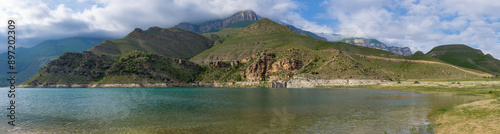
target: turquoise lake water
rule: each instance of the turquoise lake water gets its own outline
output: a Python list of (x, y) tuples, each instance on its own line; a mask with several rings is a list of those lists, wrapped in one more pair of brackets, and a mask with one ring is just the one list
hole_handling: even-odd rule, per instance
[(16, 89), (16, 127), (8, 126), (8, 108), (7, 88), (2, 88), (1, 92), (5, 93), (1, 99), (0, 104), (4, 108), (0, 115), (0, 132), (27, 133), (385, 133), (408, 133), (413, 128), (417, 128), (430, 124), (426, 117), (431, 111), (480, 99), (476, 96), (461, 96), (445, 93), (420, 94), (415, 92), (367, 89), (280, 89), (258, 88), (24, 88)]

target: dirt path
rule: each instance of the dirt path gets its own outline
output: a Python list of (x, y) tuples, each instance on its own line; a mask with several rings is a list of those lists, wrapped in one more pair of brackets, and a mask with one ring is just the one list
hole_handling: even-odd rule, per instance
[(493, 77), (492, 75), (484, 73), (480, 73), (467, 70), (461, 68), (456, 66), (444, 63), (434, 61), (418, 60), (399, 59), (389, 58), (374, 56), (370, 56), (366, 55), (365, 57), (373, 59), (389, 60), (390, 61), (403, 62), (403, 61), (419, 63), (433, 64), (437, 64), (449, 66), (455, 68), (464, 72), (480, 76), (485, 77)]

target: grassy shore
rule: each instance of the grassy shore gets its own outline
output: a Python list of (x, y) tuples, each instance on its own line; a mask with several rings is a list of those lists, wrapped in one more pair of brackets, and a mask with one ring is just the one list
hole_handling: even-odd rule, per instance
[(474, 102), (437, 110), (430, 114), (429, 118), (432, 122), (432, 129), (434, 129), (436, 133), (478, 133), (485, 134), (489, 133), (496, 134), (500, 134), (500, 80), (496, 79), (480, 79), (476, 80), (433, 80), (417, 81), (413, 80), (397, 82), (390, 82), (376, 85), (360, 86), (334, 87), (337, 88), (359, 88), (382, 89), (412, 91), (424, 93), (429, 92), (448, 92), (455, 93), (459, 95), (463, 95), (484, 96), (483, 99)]

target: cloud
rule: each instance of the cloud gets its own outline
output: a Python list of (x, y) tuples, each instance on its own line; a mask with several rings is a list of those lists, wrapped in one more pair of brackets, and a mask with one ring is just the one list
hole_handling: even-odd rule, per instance
[[(0, 7), (0, 16), (9, 16), (0, 18), (0, 22), (6, 22), (10, 19), (15, 19), (17, 36), (19, 46), (28, 47), (35, 45), (44, 40), (65, 38), (77, 36), (94, 37), (121, 38), (127, 34), (135, 28), (145, 29), (152, 26), (171, 27), (181, 22), (199, 23), (209, 20), (225, 18), (238, 11), (251, 9), (261, 16), (288, 23), (302, 29), (323, 35), (329, 35), (336, 33), (345, 35), (379, 39), (389, 45), (398, 46), (408, 46), (414, 51), (421, 50), (426, 52), (438, 45), (456, 43), (472, 45), (496, 57), (500, 57), (500, 27), (500, 3), (493, 0), (484, 0), (480, 1), (470, 0), (325, 0), (312, 6), (294, 0), (147, 0), (138, 1), (134, 0), (82, 0), (72, 1), (27, 0), (23, 1), (4, 1)], [(325, 12), (318, 12), (315, 19), (321, 19), (332, 22), (329, 24), (321, 24), (303, 18), (301, 11), (309, 8), (319, 8)], [(7, 28), (0, 28), (0, 37), (6, 37)], [(6, 42), (6, 38), (0, 38), (0, 42)], [(5, 51), (5, 47), (0, 47), (0, 51)], [(337, 38), (332, 36), (326, 38)]]
[(496, 14), (500, 11), (500, 3), (493, 0), (485, 0), (481, 1), (469, 0), (399, 0), (401, 1), (387, 0), (368, 1), (362, 0), (326, 0), (322, 3), (327, 9), (327, 17), (340, 23), (333, 29), (341, 34), (352, 36), (356, 36), (370, 38), (375, 38), (390, 45), (399, 46), (408, 46), (414, 51), (421, 50), (426, 52), (436, 46), (446, 44), (465, 44), (478, 47), (486, 53), (490, 53), (495, 57), (500, 57), (500, 39), (498, 31), (500, 31), (500, 14)]
[[(185, 22), (198, 23), (210, 20), (228, 17), (238, 11), (249, 9), (255, 11), (259, 15), (275, 19), (279, 19), (298, 7), (298, 2), (290, 0), (256, 0), (252, 1), (244, 0), (146, 0), (139, 1), (135, 0), (89, 0), (67, 1), (49, 1), (28, 0), (24, 1), (5, 1), (0, 7), (0, 16), (10, 16), (6, 18), (2, 17), (1, 22), (7, 22), (8, 18), (16, 21), (17, 31), (18, 46), (29, 47), (35, 45), (43, 40), (64, 38), (76, 36), (104, 37), (109, 38), (121, 38), (130, 32), (135, 28), (140, 28), (145, 29), (152, 26), (171, 27), (181, 22)], [(7, 28), (0, 28), (0, 36), (6, 37)], [(0, 47), (0, 51), (5, 51), (6, 48)], [(0, 41), (7, 42), (3, 37)]]

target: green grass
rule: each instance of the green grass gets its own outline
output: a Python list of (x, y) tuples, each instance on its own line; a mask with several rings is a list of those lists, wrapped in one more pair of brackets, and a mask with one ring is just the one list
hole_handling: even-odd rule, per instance
[(235, 23), (229, 25), (225, 28), (243, 28), (248, 26), (256, 22), (257, 21), (248, 20), (250, 21), (239, 21)]

